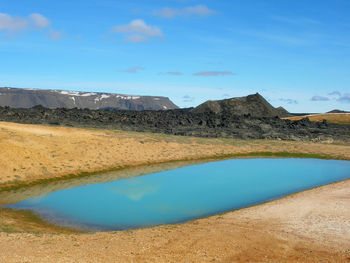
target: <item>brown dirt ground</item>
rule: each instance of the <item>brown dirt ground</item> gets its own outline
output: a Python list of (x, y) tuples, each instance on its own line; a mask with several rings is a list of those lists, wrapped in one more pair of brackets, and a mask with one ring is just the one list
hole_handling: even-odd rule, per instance
[[(345, 181), (299, 193), (261, 205), (176, 225), (169, 225), (129, 231), (98, 233), (73, 233), (42, 222), (29, 214), (0, 209), (0, 262), (170, 262), (350, 262), (350, 180)], [(350, 159), (350, 145), (315, 143), (305, 143), (278, 141), (245, 141), (168, 136), (155, 134), (92, 130), (69, 128), (0, 123), (0, 176), (2, 184), (26, 182), (42, 178), (51, 178), (69, 173), (88, 172), (111, 168), (176, 160), (192, 159), (244, 152), (290, 152), (323, 154), (338, 158)]]

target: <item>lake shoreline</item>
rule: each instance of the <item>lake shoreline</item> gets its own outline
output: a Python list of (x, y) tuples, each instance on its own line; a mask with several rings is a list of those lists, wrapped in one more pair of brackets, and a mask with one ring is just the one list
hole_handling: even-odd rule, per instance
[[(62, 258), (82, 262), (113, 260), (144, 262), (144, 261), (161, 262), (174, 260), (180, 262), (210, 262), (214, 259), (220, 262), (273, 262), (283, 259), (283, 262), (318, 262), (322, 260), (329, 262), (346, 262), (350, 254), (347, 241), (350, 236), (347, 228), (350, 222), (345, 220), (350, 214), (348, 206), (348, 198), (344, 199), (350, 187), (350, 179), (291, 194), (276, 200), (272, 200), (264, 203), (183, 223), (143, 228), (132, 230), (89, 233), (68, 233), (61, 230), (55, 231), (51, 228), (46, 228), (46, 232), (0, 232), (0, 244), (4, 251), (0, 256), (0, 262), (47, 262), (46, 254), (50, 253), (50, 259), (59, 262)], [(25, 257), (26, 261), (21, 261), (17, 259)], [(37, 250), (36, 255), (31, 252)]]
[(3, 150), (0, 154), (0, 164), (2, 168), (0, 179), (0, 192), (49, 182), (89, 176), (131, 168), (157, 164), (163, 164), (175, 162), (180, 162), (252, 157), (291, 157), (346, 160), (350, 160), (350, 154), (348, 150), (350, 144), (346, 143), (342, 144), (259, 140), (238, 140), (232, 139), (187, 137), (159, 134), (105, 130), (97, 130), (20, 124), (0, 122), (0, 146)]
[(233, 159), (250, 158), (298, 158), (315, 159), (336, 160), (340, 160), (349, 161), (350, 159), (347, 158), (337, 157), (332, 158), (332, 156), (326, 155), (311, 154), (299, 153), (277, 152), (252, 152), (248, 153), (243, 153), (223, 155), (210, 156), (188, 159), (172, 160), (163, 162), (156, 162), (145, 165), (146, 164), (125, 166), (121, 168), (119, 167), (112, 168), (90, 172), (84, 172), (77, 174), (70, 174), (58, 176), (51, 178), (38, 179), (31, 181), (30, 180), (17, 183), (0, 184), (0, 192), (11, 191), (29, 187), (37, 185), (43, 185), (47, 183), (64, 181), (72, 179), (78, 179), (84, 177), (92, 177), (96, 175), (107, 174), (105, 173), (122, 172), (131, 168), (139, 168), (146, 167), (150, 165), (165, 165), (173, 163), (184, 163), (203, 162), (207, 162), (225, 160)]
[[(172, 261), (183, 262), (245, 262), (249, 261), (268, 262), (275, 262), (281, 259), (285, 262), (305, 261), (316, 262), (323, 260), (327, 262), (345, 262), (350, 256), (350, 249), (345, 241), (350, 239), (350, 214), (348, 190), (350, 186), (350, 180), (346, 180), (292, 194), (277, 200), (180, 224), (159, 226), (134, 230), (83, 234), (79, 233), (68, 234), (52, 231), (52, 227), (41, 228), (40, 224), (33, 227), (32, 222), (27, 223), (33, 230), (5, 231), (0, 232), (0, 262), (47, 262), (47, 254), (54, 262), (104, 262), (108, 261), (139, 262), (149, 261), (156, 262)], [(114, 131), (105, 131), (6, 123), (0, 123), (0, 145), (4, 151), (0, 154), (1, 184), (10, 182), (15, 179), (25, 181), (41, 179), (55, 180), (57, 176), (71, 173), (73, 168), (78, 175), (81, 163), (89, 165), (89, 170), (112, 166), (119, 167), (132, 163), (139, 165), (152, 163), (156, 160), (167, 161), (176, 158), (194, 158), (200, 154), (206, 156), (219, 156), (231, 154), (243, 154), (247, 155), (257, 152), (317, 155), (329, 158), (350, 160), (350, 145), (346, 144), (341, 145), (304, 142), (270, 141), (248, 141), (221, 139), (209, 139)], [(0, 225), (19, 216), (9, 217), (0, 211), (1, 218)], [(54, 181), (59, 185), (65, 181)], [(76, 159), (70, 162), (71, 155)], [(65, 165), (58, 166), (57, 162)]]
[[(8, 207), (4, 208), (0, 204), (0, 211), (2, 214), (4, 220), (4, 211), (11, 215), (10, 217), (6, 216), (6, 217), (11, 218), (21, 217), (25, 216), (30, 219), (19, 220), (19, 222), (14, 225), (15, 228), (11, 229), (12, 225), (10, 228), (4, 228), (4, 225), (0, 230), (1, 231), (7, 230), (4, 232), (11, 233), (18, 233), (27, 232), (31, 233), (33, 232), (40, 233), (67, 234), (65, 233), (82, 234), (92, 234), (102, 232), (106, 233), (109, 232), (116, 232), (131, 231), (143, 229), (149, 229), (166, 225), (180, 225), (197, 221), (203, 219), (208, 219), (212, 217), (221, 216), (231, 213), (237, 212), (241, 210), (248, 209), (271, 203), (288, 198), (292, 198), (296, 195), (313, 190), (326, 187), (331, 187), (332, 185), (339, 184), (346, 182), (350, 182), (350, 178), (349, 178), (321, 185), (316, 186), (306, 189), (287, 194), (261, 202), (254, 204), (235, 209), (225, 211), (193, 219), (182, 221), (175, 223), (164, 224), (149, 226), (141, 227), (132, 229), (114, 230), (102, 230), (96, 231), (85, 229), (66, 226), (61, 226), (43, 218), (33, 210), (22, 209), (12, 208)], [(37, 224), (35, 230), (35, 231), (29, 225), (34, 222)], [(24, 227), (19, 227), (19, 225), (24, 223), (26, 226)], [(18, 227), (23, 229), (19, 231), (16, 228)]]

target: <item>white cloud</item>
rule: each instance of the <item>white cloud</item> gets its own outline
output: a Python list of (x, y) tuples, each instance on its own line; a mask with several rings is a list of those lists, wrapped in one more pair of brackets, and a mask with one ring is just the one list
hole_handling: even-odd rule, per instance
[(185, 15), (193, 15), (204, 16), (211, 15), (216, 13), (215, 11), (210, 9), (204, 5), (196, 5), (198, 6), (188, 7), (183, 10), (183, 11)]
[(0, 13), (0, 31), (5, 30), (11, 31), (26, 30), (28, 27), (28, 21), (26, 18), (20, 17), (13, 17), (9, 15), (4, 13)]
[(126, 25), (122, 25), (113, 27), (112, 31), (116, 33), (124, 34), (126, 35), (124, 39), (129, 42), (133, 42), (135, 43), (148, 41), (151, 37), (162, 37), (163, 35), (162, 31), (157, 27), (148, 25), (141, 19), (137, 19), (130, 22), (130, 23)]
[(50, 21), (44, 16), (40, 14), (36, 13), (29, 15), (29, 19), (35, 28), (41, 29), (46, 28), (50, 25)]
[(4, 13), (0, 13), (0, 31), (23, 31), (28, 30), (43, 29), (47, 28), (50, 24), (50, 21), (44, 16), (40, 14), (36, 13), (31, 14), (27, 17), (13, 16)]
[(32, 13), (27, 17), (13, 16), (4, 13), (0, 13), (0, 31), (6, 31), (12, 33), (19, 31), (41, 30), (45, 30), (48, 37), (52, 40), (56, 41), (64, 37), (63, 33), (56, 31), (52, 29), (49, 29), (51, 24), (50, 20), (43, 15), (38, 13)]
[(154, 11), (153, 14), (167, 18), (172, 18), (176, 16), (194, 16), (192, 15), (201, 16), (206, 16), (216, 14), (216, 11), (209, 9), (207, 6), (203, 5), (195, 5), (197, 6), (193, 6), (180, 9), (174, 8), (170, 8), (166, 7), (160, 10)]
[(161, 31), (158, 27), (152, 26), (148, 26), (143, 20), (139, 19), (131, 21), (128, 25), (117, 26), (113, 28), (113, 31), (119, 33), (124, 33), (128, 34), (133, 33), (138, 33), (143, 34), (149, 36), (162, 36), (162, 32)]

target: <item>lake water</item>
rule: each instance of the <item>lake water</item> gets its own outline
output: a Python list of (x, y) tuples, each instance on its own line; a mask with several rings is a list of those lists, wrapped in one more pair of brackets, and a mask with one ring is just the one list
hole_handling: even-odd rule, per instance
[(172, 170), (101, 184), (94, 184), (63, 190), (7, 206), (17, 209), (29, 209), (36, 212), (45, 219), (60, 225), (93, 230), (124, 230), (156, 225), (182, 222), (252, 205), (283, 196), (295, 192), (345, 179), (350, 178), (350, 162), (346, 161), (310, 159), (234, 159), (189, 166)]

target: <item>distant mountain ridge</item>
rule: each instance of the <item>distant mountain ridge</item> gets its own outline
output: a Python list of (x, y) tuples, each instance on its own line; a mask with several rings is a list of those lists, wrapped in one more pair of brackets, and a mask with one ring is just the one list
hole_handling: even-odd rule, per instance
[(328, 112), (326, 113), (350, 113), (349, 111), (345, 111), (336, 109)]
[(169, 98), (160, 96), (144, 96), (128, 95), (109, 93), (87, 92), (56, 90), (26, 89), (3, 87), (5, 88), (0, 88), (0, 106), (8, 106), (14, 108), (30, 108), (37, 105), (41, 105), (48, 108), (77, 108), (102, 109), (135, 110), (160, 110), (177, 109), (178, 107)]
[(221, 100), (213, 101), (207, 101), (193, 109), (192, 110), (193, 113), (214, 113), (219, 114), (224, 113), (234, 115), (249, 115), (255, 117), (274, 117), (276, 116), (281, 117), (285, 117), (290, 116), (290, 113), (282, 107), (275, 108), (269, 103), (258, 93), (244, 97), (240, 97)]

